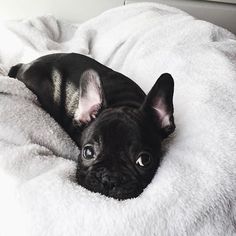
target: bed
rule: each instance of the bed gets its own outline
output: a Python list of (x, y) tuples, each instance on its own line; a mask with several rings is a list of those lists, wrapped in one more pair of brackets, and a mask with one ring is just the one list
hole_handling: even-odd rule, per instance
[[(101, 235), (182, 235), (236, 235), (236, 122), (236, 37), (231, 32), (207, 22), (199, 20), (178, 9), (161, 4), (149, 3), (137, 3), (112, 9), (82, 24), (70, 23), (51, 16), (45, 16), (13, 21), (2, 21), (0, 25), (0, 182), (0, 198), (0, 235), (49, 236)], [(77, 185), (74, 179), (77, 158), (79, 151), (69, 137), (52, 118), (40, 106), (35, 95), (20, 82), (7, 76), (10, 66), (20, 62), (28, 62), (40, 56), (54, 52), (76, 52), (91, 56), (100, 62), (130, 77), (147, 92), (159, 75), (165, 72), (171, 73), (175, 81), (175, 92), (174, 99), (176, 130), (174, 136), (164, 144), (166, 154), (153, 180), (138, 198), (119, 201), (89, 191)]]

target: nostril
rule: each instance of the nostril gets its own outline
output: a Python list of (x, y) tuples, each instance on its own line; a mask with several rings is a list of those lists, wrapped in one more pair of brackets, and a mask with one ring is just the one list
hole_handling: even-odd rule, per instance
[(105, 190), (109, 189), (109, 182), (103, 181), (102, 184), (104, 189), (107, 189)]
[(101, 182), (102, 184), (105, 189), (109, 189), (109, 185), (110, 181), (109, 176), (105, 175), (103, 177), (102, 175)]
[(100, 181), (104, 184), (106, 184), (110, 182), (109, 176), (106, 175), (101, 177), (103, 178), (101, 180), (103, 181)]

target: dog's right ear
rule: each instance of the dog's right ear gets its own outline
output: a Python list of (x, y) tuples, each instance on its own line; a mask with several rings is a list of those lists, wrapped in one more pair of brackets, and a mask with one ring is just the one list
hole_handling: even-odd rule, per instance
[(80, 79), (79, 98), (79, 102), (78, 107), (75, 112), (74, 119), (74, 121), (78, 123), (80, 125), (85, 125), (89, 123), (91, 121), (96, 118), (96, 116), (102, 108), (104, 104), (104, 95), (100, 78), (97, 72), (91, 69), (89, 69), (83, 73)]
[(174, 81), (171, 75), (167, 73), (165, 73), (160, 76), (146, 97), (146, 98), (141, 108), (144, 111), (151, 116), (158, 128), (160, 129), (162, 138), (165, 138), (174, 131), (175, 127), (173, 114), (174, 110), (173, 105)]

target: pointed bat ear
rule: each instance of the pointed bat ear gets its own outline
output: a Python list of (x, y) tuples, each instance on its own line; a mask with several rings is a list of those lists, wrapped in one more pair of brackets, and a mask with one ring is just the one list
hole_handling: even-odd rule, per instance
[(80, 79), (79, 98), (79, 103), (74, 115), (74, 120), (79, 124), (86, 124), (96, 118), (96, 116), (102, 107), (104, 103), (104, 96), (101, 83), (100, 78), (97, 72), (91, 69), (89, 69), (83, 73)]
[(175, 127), (173, 113), (174, 112), (173, 105), (174, 82), (173, 77), (169, 74), (166, 73), (161, 75), (154, 85), (151, 90), (146, 97), (141, 109), (142, 109), (146, 112), (151, 115), (158, 127), (159, 129), (160, 127), (162, 137), (165, 138), (175, 130)]

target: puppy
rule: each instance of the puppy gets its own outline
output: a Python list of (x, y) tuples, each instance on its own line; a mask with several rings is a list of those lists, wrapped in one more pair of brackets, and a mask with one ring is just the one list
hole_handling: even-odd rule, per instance
[(78, 184), (94, 192), (98, 192), (107, 196), (119, 199), (125, 199), (137, 197), (151, 181), (160, 163), (161, 155), (161, 142), (174, 131), (175, 127), (173, 115), (173, 102), (174, 82), (170, 74), (162, 74), (150, 91), (147, 96), (137, 84), (125, 76), (113, 70), (86, 56), (73, 53), (69, 54), (61, 53), (44, 56), (28, 64), (19, 64), (11, 68), (9, 76), (20, 80), (37, 95), (39, 101), (44, 109), (60, 124), (76, 143), (81, 151), (79, 156), (76, 177)]

